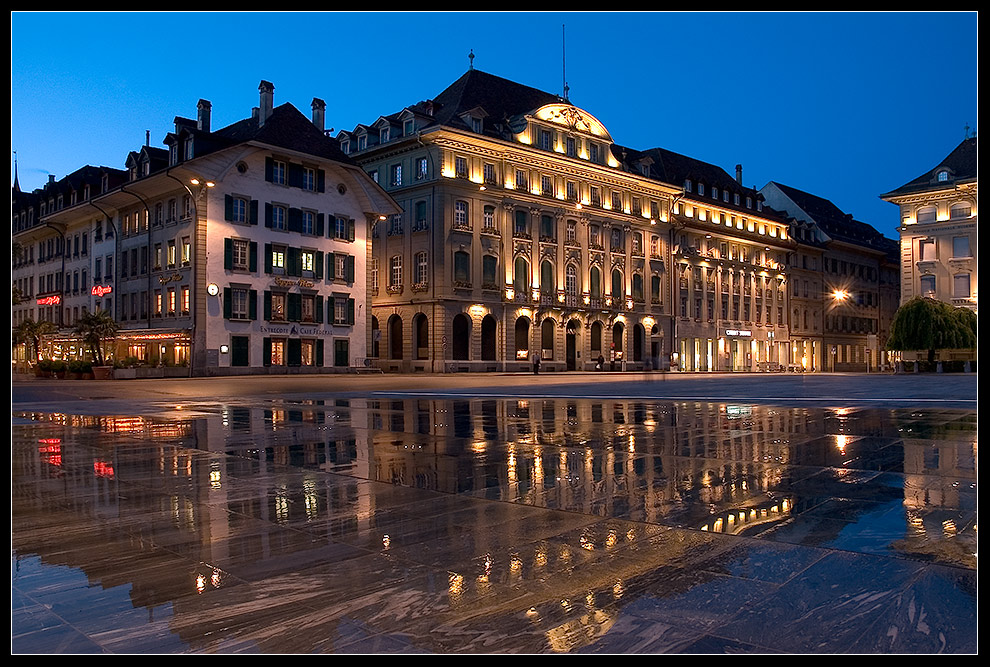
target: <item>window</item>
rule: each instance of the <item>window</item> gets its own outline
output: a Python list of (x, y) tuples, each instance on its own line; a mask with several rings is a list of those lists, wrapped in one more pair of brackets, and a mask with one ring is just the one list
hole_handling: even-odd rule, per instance
[[(161, 290), (156, 290), (154, 293), (154, 300), (155, 298), (153, 317), (161, 317), (163, 312), (163, 294)], [(126, 300), (123, 300), (122, 303), (126, 304)]]
[(575, 182), (569, 181), (566, 184), (566, 196), (567, 200), (572, 202), (577, 201), (578, 196), (577, 191), (577, 186)]
[(272, 177), (271, 182), (280, 185), (286, 185), (286, 164), (284, 161), (274, 160), (271, 162), (272, 168)]
[(316, 229), (315, 224), (315, 215), (312, 211), (304, 210), (301, 213), (301, 226), (300, 231), (304, 234), (311, 235), (315, 234)]
[(163, 254), (163, 247), (161, 243), (157, 243), (154, 247), (153, 266), (153, 270), (161, 270), (162, 266)]
[(935, 222), (936, 218), (936, 209), (933, 205), (932, 207), (925, 207), (918, 210), (917, 215), (917, 222), (922, 224)]
[(191, 244), (190, 237), (183, 237), (181, 245), (181, 259), (183, 266), (188, 266), (191, 261)]
[(301, 267), (304, 276), (311, 277), (315, 271), (315, 252), (311, 250), (302, 250), (300, 255)]
[[(168, 308), (168, 315), (173, 317), (176, 313), (177, 307), (176, 296), (176, 292), (175, 288), (170, 288), (168, 291), (168, 298), (167, 302)], [(132, 298), (132, 305), (136, 305), (136, 303)]]
[(168, 268), (174, 268), (176, 265), (176, 242), (173, 240), (168, 241), (167, 254), (167, 264)]
[(183, 315), (189, 315), (190, 311), (190, 288), (187, 286), (182, 286), (181, 289), (181, 311)]
[(335, 295), (332, 297), (333, 309), (333, 324), (340, 325), (350, 325), (354, 323), (354, 300), (349, 298), (345, 295)]
[(416, 161), (416, 180), (424, 180), (427, 176), (427, 158), (418, 158)]
[(554, 189), (553, 178), (550, 176), (541, 176), (541, 191), (544, 196), (554, 196)]
[(971, 296), (970, 285), (970, 274), (965, 273), (963, 274), (957, 274), (953, 276), (953, 297), (956, 298), (967, 299)]
[(371, 288), (374, 294), (378, 295), (379, 287), (379, 262), (378, 258), (372, 258), (371, 277)]
[(594, 163), (600, 163), (601, 159), (599, 146), (595, 143), (589, 143), (589, 160)]
[(497, 269), (497, 257), (493, 255), (485, 255), (483, 258), (483, 288), (498, 288)]
[(937, 174), (937, 182), (944, 182), (948, 181), (949, 177), (949, 172), (946, 170), (940, 170)]
[(921, 296), (926, 297), (934, 298), (936, 286), (935, 275), (922, 275), (920, 279)]
[(574, 137), (566, 137), (566, 146), (565, 150), (568, 157), (576, 157), (576, 142)]
[(516, 189), (521, 190), (527, 189), (528, 185), (528, 179), (525, 171), (521, 170), (516, 170), (515, 185)]
[(269, 318), (270, 321), (286, 321), (287, 317), (287, 296), (285, 293), (273, 292), (270, 295), (271, 302)]
[(970, 241), (968, 236), (958, 236), (953, 238), (953, 257), (958, 258), (971, 257)]
[(286, 266), (286, 248), (279, 246), (271, 248), (271, 260), (272, 272), (275, 274), (284, 274)]
[(545, 215), (541, 215), (540, 224), (540, 236), (541, 240), (546, 240), (551, 241), (555, 240), (556, 234), (554, 216), (543, 214)]
[(229, 293), (231, 298), (230, 315), (231, 319), (249, 319), (249, 290), (245, 288), (231, 288)]
[(454, 275), (455, 287), (459, 282), (461, 285), (470, 284), (471, 279), (470, 270), (470, 255), (465, 251), (456, 251), (454, 254)]
[(286, 339), (274, 338), (270, 340), (270, 354), (269, 361), (270, 365), (285, 365), (286, 359), (285, 355), (286, 349)]
[(245, 271), (249, 270), (249, 257), (250, 241), (239, 239), (232, 239), (231, 243), (232, 255), (232, 260), (231, 269), (239, 271)]
[(495, 224), (495, 207), (490, 205), (485, 205), (483, 213), (483, 224), (485, 229), (490, 230), (494, 230)]
[(697, 194), (703, 196), (704, 194), (704, 184), (698, 182), (697, 187)]
[(336, 240), (349, 241), (354, 241), (354, 230), (355, 228), (354, 221), (344, 217), (336, 216), (334, 224), (334, 237)]
[(483, 166), (483, 178), (485, 183), (489, 185), (496, 185), (496, 176), (495, 165), (491, 163), (485, 163)]
[(424, 286), (428, 284), (428, 254), (424, 251), (422, 252), (418, 252), (415, 257), (415, 283), (419, 285)]
[(575, 243), (577, 234), (577, 223), (573, 220), (568, 220), (566, 223), (566, 242), (571, 243)]
[(281, 205), (272, 205), (272, 221), (271, 228), (278, 230), (286, 230), (287, 211), (286, 207)]
[(389, 141), (390, 137), (390, 128), (386, 127), (385, 128), (381, 128), (380, 133), (380, 143), (385, 143)]
[(552, 133), (547, 130), (539, 130), (539, 146), (541, 149), (548, 150), (552, 150)]
[(950, 219), (959, 219), (971, 217), (971, 205), (966, 202), (953, 204), (950, 208)]
[(403, 229), (402, 214), (395, 214), (390, 217), (390, 221), (388, 234), (391, 236), (400, 235), (403, 233)]
[(463, 157), (455, 157), (455, 176), (458, 178), (468, 178), (468, 169), (467, 160)]
[(455, 201), (454, 222), (455, 227), (468, 227), (468, 206), (467, 202), (461, 200)]
[(613, 192), (611, 196), (611, 206), (612, 210), (618, 211), (622, 210), (622, 198), (621, 193), (617, 192)]
[(597, 206), (601, 206), (601, 196), (599, 187), (595, 186), (589, 186), (589, 199), (591, 204)]
[(299, 315), (301, 323), (302, 322), (312, 323), (316, 321), (316, 296), (312, 294), (302, 294), (300, 301), (300, 311)]
[(390, 184), (393, 186), (402, 186), (402, 165), (392, 165), (390, 172)]
[(354, 282), (354, 257), (352, 256), (340, 253), (334, 253), (331, 257), (329, 280), (338, 280), (346, 282)]
[(390, 265), (390, 287), (397, 287), (401, 288), (402, 284), (402, 255), (396, 255), (391, 258)]
[(167, 222), (175, 222), (177, 219), (177, 200), (173, 198), (168, 201), (167, 206)]
[(412, 135), (415, 131), (415, 125), (413, 119), (408, 119), (404, 121), (403, 128), (403, 132), (405, 136)]

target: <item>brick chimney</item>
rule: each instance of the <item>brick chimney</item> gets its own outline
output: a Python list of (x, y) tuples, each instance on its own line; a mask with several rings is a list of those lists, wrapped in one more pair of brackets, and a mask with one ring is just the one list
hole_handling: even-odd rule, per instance
[(264, 125), (267, 120), (271, 115), (273, 110), (274, 96), (274, 87), (272, 83), (262, 80), (259, 86), (260, 100), (258, 121), (259, 127)]
[(742, 184), (742, 165), (737, 163), (736, 168), (736, 180), (741, 186)]

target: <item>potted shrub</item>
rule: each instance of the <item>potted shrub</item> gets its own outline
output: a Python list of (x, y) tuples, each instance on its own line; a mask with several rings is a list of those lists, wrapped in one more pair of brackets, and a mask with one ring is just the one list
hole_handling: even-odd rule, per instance
[(66, 377), (67, 367), (66, 362), (59, 360), (51, 360), (51, 370), (52, 376), (58, 379), (63, 379)]

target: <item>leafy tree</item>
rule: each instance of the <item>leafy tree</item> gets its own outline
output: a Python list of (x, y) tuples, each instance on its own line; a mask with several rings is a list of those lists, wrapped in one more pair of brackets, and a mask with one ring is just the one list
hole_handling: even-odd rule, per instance
[(106, 366), (106, 359), (103, 344), (107, 341), (115, 339), (119, 329), (119, 325), (106, 310), (85, 313), (78, 321), (75, 328), (75, 332), (89, 349), (95, 366)]
[(958, 349), (975, 348), (977, 340), (976, 325), (976, 314), (967, 308), (956, 308), (946, 303), (930, 298), (917, 297), (898, 308), (891, 325), (891, 333), (887, 343), (887, 350), (928, 350), (928, 362), (934, 362), (936, 349)]
[(52, 322), (45, 320), (37, 322), (29, 318), (21, 322), (14, 330), (14, 339), (17, 344), (23, 343), (27, 346), (31, 357), (36, 361), (40, 359), (41, 349), (41, 340), (43, 336), (58, 332), (58, 327)]

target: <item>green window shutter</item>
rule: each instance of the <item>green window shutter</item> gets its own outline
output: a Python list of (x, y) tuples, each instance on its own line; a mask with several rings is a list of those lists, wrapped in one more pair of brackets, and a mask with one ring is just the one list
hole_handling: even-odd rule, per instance
[(257, 271), (257, 258), (258, 246), (257, 242), (253, 241), (249, 243), (249, 269), (252, 273)]
[(265, 162), (265, 180), (269, 182), (273, 182), (273, 166), (274, 160), (270, 157), (266, 157)]
[(322, 237), (325, 233), (325, 215), (322, 213), (318, 213), (316, 217), (316, 227), (315, 231), (316, 235)]
[(345, 260), (346, 280), (349, 283), (353, 283), (355, 275), (355, 267), (354, 269), (355, 260), (354, 256), (348, 255)]
[(249, 319), (253, 320), (257, 319), (257, 290), (249, 290), (248, 298), (249, 314)]
[(301, 320), (301, 294), (295, 293), (289, 293), (287, 296), (287, 320), (297, 322)]
[(336, 272), (335, 253), (327, 253), (327, 280), (332, 281), (336, 279), (335, 270)]
[(316, 355), (315, 366), (324, 366), (324, 340), (319, 338), (316, 342)]
[(289, 247), (287, 253), (287, 260), (286, 274), (292, 276), (301, 276), (301, 252), (299, 248)]
[(231, 221), (233, 217), (233, 197), (230, 195), (225, 195), (225, 215), (224, 219), (227, 221)]
[(264, 248), (265, 262), (265, 273), (272, 274), (273, 270), (272, 261), (272, 249), (271, 244), (265, 244)]
[(348, 240), (352, 242), (355, 240), (355, 220), (348, 220)]
[(314, 297), (315, 313), (315, 322), (319, 324), (323, 324), (323, 299), (317, 295)]
[(273, 207), (271, 203), (265, 202), (265, 226), (269, 228), (273, 227)]
[(322, 279), (323, 275), (324, 259), (324, 253), (321, 251), (317, 251), (315, 254), (314, 265), (314, 275), (316, 279)]
[(272, 346), (270, 338), (267, 337), (263, 339), (263, 366), (270, 366), (271, 362)]
[(302, 232), (302, 210), (297, 208), (289, 208), (287, 215), (287, 227), (289, 232)]
[(225, 319), (230, 319), (232, 315), (232, 289), (229, 287), (225, 287), (223, 291), (223, 310)]
[(321, 193), (325, 191), (325, 171), (321, 169), (317, 169), (317, 191)]
[(233, 240), (229, 238), (224, 238), (224, 266), (225, 270), (232, 270), (233, 266)]
[(249, 207), (249, 220), (250, 224), (257, 225), (258, 223), (258, 200), (251, 200)]
[(303, 181), (303, 168), (301, 164), (289, 163), (288, 166), (288, 185), (301, 188)]
[(347, 300), (347, 324), (353, 325), (355, 320), (355, 301), (352, 297)]
[(271, 321), (272, 303), (272, 296), (269, 290), (264, 291), (263, 301), (264, 301), (263, 305), (264, 321)]

